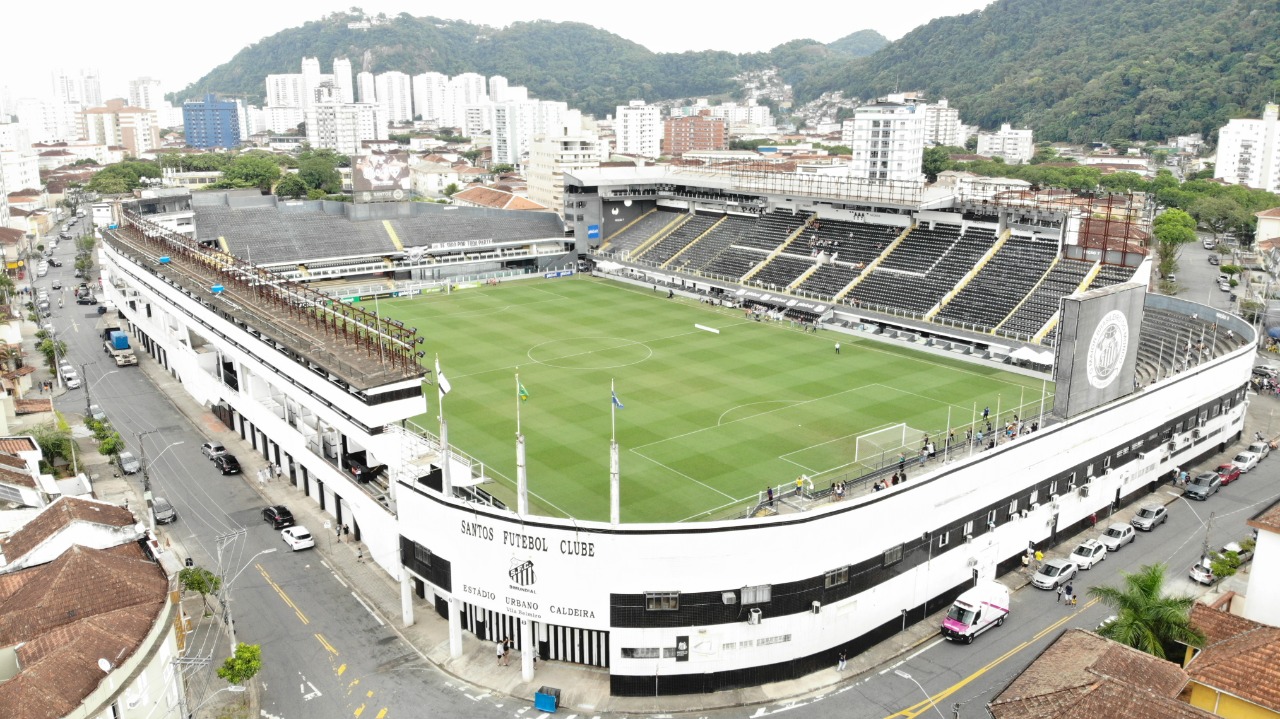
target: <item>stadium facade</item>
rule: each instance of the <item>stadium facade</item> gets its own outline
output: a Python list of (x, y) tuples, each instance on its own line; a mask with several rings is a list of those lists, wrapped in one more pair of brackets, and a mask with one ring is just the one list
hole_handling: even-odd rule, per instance
[[(615, 524), (523, 515), (461, 488), (477, 469), (430, 433), (404, 430), (401, 421), (422, 412), (415, 332), (351, 314), (316, 324), (327, 304), (283, 274), (306, 283), (314, 265), (360, 267), (338, 238), (360, 237), (384, 219), (340, 217), (321, 207), (271, 223), (290, 238), (259, 232), (255, 221), (212, 216), (236, 210), (226, 201), (203, 218), (196, 207), (197, 243), (183, 239), (126, 212), (102, 247), (104, 289), (144, 348), (338, 522), (350, 523), (379, 566), (401, 582), (405, 622), (427, 606), (449, 622), (451, 651), (457, 657), (467, 641), (512, 638), (548, 659), (607, 667), (618, 696), (706, 692), (791, 678), (831, 665), (840, 650), (854, 655), (943, 607), (977, 580), (1013, 570), (1029, 546), (1047, 546), (1148, 495), (1179, 466), (1221, 450), (1242, 432), (1255, 331), (1241, 319), (1177, 298), (1143, 294), (1143, 258), (1132, 241), (1129, 217), (1118, 231), (1090, 229), (1098, 198), (1031, 198), (1025, 189), (984, 197), (912, 187), (844, 188), (754, 175), (660, 177), (641, 170), (631, 175), (566, 175), (566, 217), (576, 225), (577, 250), (614, 263), (615, 272), (730, 301), (745, 294), (837, 329), (1002, 358), (1024, 344), (1056, 346), (1056, 378), (1078, 402), (1059, 396), (1053, 419), (1034, 433), (934, 468), (901, 485), (797, 513), (701, 523)], [(717, 222), (732, 214), (757, 223), (770, 213), (805, 213), (774, 249), (739, 247), (738, 255), (761, 255), (737, 276), (647, 263), (639, 256), (673, 234), (672, 217), (632, 245), (637, 258), (608, 244), (659, 206)], [(1054, 254), (1035, 285), (1009, 301), (1024, 306), (1064, 257), (1093, 264), (1060, 292), (1034, 332), (997, 333), (1007, 318), (941, 322), (942, 311), (993, 263), (1015, 234)], [(962, 231), (949, 236), (948, 256), (975, 229), (982, 238), (968, 267), (925, 311), (882, 312), (846, 292), (858, 277), (874, 274), (917, 228), (935, 229), (951, 218)], [(798, 239), (821, 232), (823, 222), (867, 224), (868, 241), (881, 255), (846, 262), (855, 273), (831, 294), (797, 292), (803, 280), (765, 286), (751, 280)], [(425, 248), (413, 261), (464, 272), (473, 259), (437, 261), (468, 247), (489, 251), (493, 235), (482, 216), (471, 224), (394, 226), (401, 244)], [(517, 228), (503, 215), (510, 249), (524, 263), (539, 243), (572, 243), (535, 223)], [(268, 252), (281, 274), (268, 275), (220, 250)], [(305, 237), (330, 238), (329, 257), (302, 258)], [(931, 267), (894, 270), (899, 280), (938, 284)], [(485, 273), (510, 271), (502, 254), (475, 259)], [(408, 257), (392, 241), (382, 251), (388, 272)], [(842, 263), (823, 247), (805, 248), (814, 265)], [(304, 210), (257, 206), (255, 220)], [(1118, 268), (1113, 282), (1090, 288), (1105, 267)], [(706, 229), (669, 253), (674, 257), (707, 237)], [(283, 317), (299, 310), (310, 326)]]

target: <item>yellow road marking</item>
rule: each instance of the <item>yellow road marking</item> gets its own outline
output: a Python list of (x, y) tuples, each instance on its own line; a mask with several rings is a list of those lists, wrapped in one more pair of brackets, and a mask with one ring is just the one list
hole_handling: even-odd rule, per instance
[(293, 609), (300, 620), (304, 625), (309, 624), (309, 620), (306, 616), (289, 597), (281, 587), (272, 580), (267, 572), (260, 564), (254, 565), (267, 582), (277, 593), (288, 606)]
[[(322, 634), (316, 633), (315, 636), (325, 649), (336, 657), (339, 653), (325, 638)], [(345, 669), (345, 664), (343, 666)]]
[(365, 704), (362, 704), (355, 710), (354, 715), (356, 717), (360, 717), (365, 709)]
[(337, 676), (341, 676), (345, 673), (347, 664), (343, 663), (337, 670)]
[(388, 711), (387, 708), (383, 707), (376, 716), (375, 719), (384, 719)]
[(1054, 631), (1070, 620), (1097, 603), (1098, 599), (1094, 598), (1074, 612), (1053, 623), (1035, 635), (1032, 639), (1020, 644), (960, 681), (948, 688), (929, 698), (891, 715), (885, 719), (893, 719), (899, 716), (903, 719), (913, 719), (929, 710), (965, 686), (1046, 635)]
[(367, 697), (370, 698), (373, 696), (374, 692), (372, 690), (368, 690), (366, 694)]

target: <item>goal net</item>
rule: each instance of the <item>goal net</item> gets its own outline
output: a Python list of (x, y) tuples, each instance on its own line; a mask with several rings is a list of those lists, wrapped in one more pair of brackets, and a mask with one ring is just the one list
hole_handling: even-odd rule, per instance
[(912, 428), (905, 423), (900, 423), (857, 436), (855, 443), (855, 462), (877, 467), (896, 459), (897, 455), (910, 445), (913, 451), (917, 450), (924, 434), (921, 430)]

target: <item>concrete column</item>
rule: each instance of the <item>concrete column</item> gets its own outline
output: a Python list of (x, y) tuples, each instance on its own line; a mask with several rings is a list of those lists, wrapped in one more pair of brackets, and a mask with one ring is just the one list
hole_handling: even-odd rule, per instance
[(532, 623), (527, 619), (522, 618), (520, 622), (521, 644), (522, 648), (521, 659), (522, 680), (526, 682), (532, 681), (534, 677), (534, 656), (537, 649), (532, 630)]
[(449, 601), (449, 609), (448, 626), (450, 650), (450, 656), (455, 659), (461, 657), (463, 651), (461, 619), (462, 604), (460, 600), (455, 597), (451, 597)]
[(413, 603), (413, 582), (412, 577), (409, 571), (403, 567), (401, 567), (400, 591), (403, 626), (407, 627), (412, 626), (415, 622)]

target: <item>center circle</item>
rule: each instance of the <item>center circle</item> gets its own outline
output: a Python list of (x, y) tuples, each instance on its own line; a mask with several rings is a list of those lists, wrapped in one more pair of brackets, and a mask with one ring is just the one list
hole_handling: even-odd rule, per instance
[(615, 337), (580, 337), (547, 341), (533, 346), (526, 352), (529, 359), (540, 364), (556, 368), (589, 370), (618, 368), (641, 363), (653, 355), (652, 349), (642, 342)]

